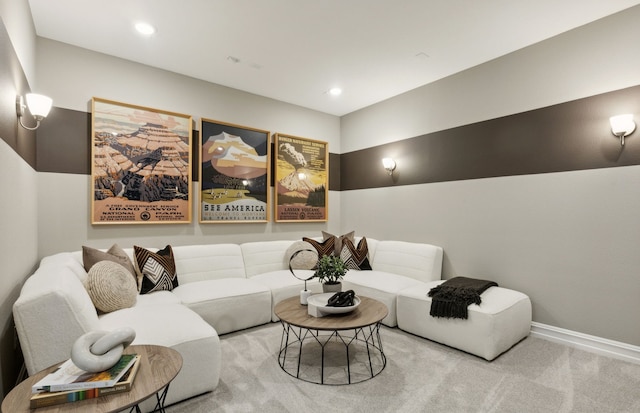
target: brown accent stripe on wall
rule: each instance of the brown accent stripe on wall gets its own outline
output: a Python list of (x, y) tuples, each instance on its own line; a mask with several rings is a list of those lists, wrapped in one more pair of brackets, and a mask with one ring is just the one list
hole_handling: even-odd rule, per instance
[[(612, 115), (629, 112), (640, 115), (640, 86), (630, 88), (513, 115), (450, 129), (340, 155), (329, 153), (330, 190), (347, 190), (504, 176), (614, 167), (640, 164), (640, 129), (629, 136), (623, 149), (611, 132), (608, 119)], [(90, 174), (90, 146), (91, 114), (55, 107), (37, 131), (37, 170), (43, 172)], [(199, 180), (197, 145), (199, 133), (193, 130), (193, 180)], [(396, 159), (397, 167), (392, 176), (388, 175), (381, 165), (383, 156)]]
[[(626, 138), (625, 148), (621, 148), (619, 141), (611, 132), (608, 117), (623, 113), (635, 113), (637, 122), (640, 114), (640, 85), (630, 88), (504, 117), (437, 132), (341, 155), (341, 190), (348, 190), (505, 176), (614, 167), (640, 164), (640, 130)], [(398, 165), (392, 176), (388, 175), (380, 163), (383, 157), (392, 157)]]
[(90, 174), (90, 148), (91, 114), (84, 112), (53, 107), (47, 118), (43, 120), (37, 132), (37, 171), (42, 172), (50, 172), (80, 174)]
[(340, 174), (341, 156), (338, 154), (329, 153), (329, 189), (335, 191), (341, 191), (340, 180)]

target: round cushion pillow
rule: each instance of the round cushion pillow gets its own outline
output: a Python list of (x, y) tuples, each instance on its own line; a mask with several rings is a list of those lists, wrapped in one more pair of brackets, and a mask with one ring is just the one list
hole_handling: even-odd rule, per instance
[[(290, 264), (292, 269), (307, 270), (315, 269), (318, 259), (318, 254), (314, 247), (309, 243), (305, 241), (296, 241), (289, 247), (285, 253), (285, 265), (287, 269)], [(291, 258), (296, 251), (302, 251), (292, 259)]]
[(115, 262), (109, 261), (100, 261), (92, 266), (85, 281), (85, 287), (95, 307), (101, 312), (106, 313), (133, 306), (136, 302), (137, 294), (137, 289), (136, 282), (131, 273), (123, 266)]

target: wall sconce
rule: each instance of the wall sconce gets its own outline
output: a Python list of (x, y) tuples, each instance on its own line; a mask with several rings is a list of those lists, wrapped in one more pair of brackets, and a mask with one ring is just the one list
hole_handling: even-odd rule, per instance
[[(46, 96), (38, 94), (29, 93), (25, 95), (26, 99), (26, 106), (22, 96), (18, 95), (16, 99), (16, 109), (19, 122), (22, 127), (28, 130), (36, 130), (39, 126), (41, 120), (47, 117), (52, 105), (52, 99)], [(32, 115), (36, 119), (36, 123), (35, 127), (28, 127), (24, 125), (22, 118), (27, 107)]]
[(614, 135), (620, 138), (621, 146), (624, 146), (624, 137), (628, 136), (634, 131), (636, 126), (632, 114), (624, 114), (611, 117), (610, 121), (612, 132)]
[(382, 161), (384, 168), (388, 173), (390, 175), (392, 175), (396, 167), (396, 162), (391, 158), (383, 158)]

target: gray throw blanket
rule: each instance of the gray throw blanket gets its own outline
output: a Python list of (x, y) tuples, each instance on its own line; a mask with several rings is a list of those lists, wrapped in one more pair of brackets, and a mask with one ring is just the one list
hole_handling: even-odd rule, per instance
[(463, 277), (455, 277), (429, 290), (428, 296), (433, 298), (430, 311), (430, 315), (434, 317), (457, 318), (468, 319), (468, 306), (471, 304), (480, 304), (481, 300), (480, 296), (484, 291), (493, 286), (498, 286), (497, 282)]

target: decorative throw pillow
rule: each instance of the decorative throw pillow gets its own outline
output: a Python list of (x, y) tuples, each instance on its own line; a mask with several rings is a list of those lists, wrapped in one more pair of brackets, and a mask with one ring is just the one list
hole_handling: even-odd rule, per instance
[(334, 254), (335, 246), (335, 237), (326, 240), (322, 242), (317, 241), (311, 238), (303, 237), (302, 241), (310, 243), (318, 253), (318, 259), (325, 255), (330, 255)]
[(363, 237), (358, 244), (357, 247), (348, 239), (345, 238), (340, 256), (344, 262), (347, 268), (355, 270), (372, 270), (369, 260), (369, 254), (367, 242), (365, 237)]
[(88, 272), (88, 276), (84, 283), (84, 285), (96, 309), (103, 313), (107, 313), (121, 309), (132, 307), (136, 302), (138, 292), (135, 280), (124, 266), (112, 261), (106, 260), (95, 263)]
[(334, 255), (339, 256), (341, 253), (344, 240), (347, 239), (354, 243), (355, 243), (355, 230), (348, 233), (338, 236), (322, 231), (323, 239), (325, 241), (331, 238), (335, 238), (335, 250)]
[(118, 244), (114, 244), (105, 252), (100, 250), (85, 246), (82, 247), (83, 263), (85, 271), (89, 272), (92, 267), (97, 263), (105, 260), (115, 262), (121, 265), (129, 271), (135, 282), (137, 277), (135, 267), (127, 254)]
[(134, 254), (138, 270), (142, 277), (140, 284), (140, 294), (145, 294), (157, 291), (165, 290), (170, 291), (179, 285), (173, 253), (171, 246), (167, 245), (164, 249), (160, 250), (155, 253), (141, 247), (134, 246)]
[[(295, 241), (287, 250), (285, 253), (285, 267), (291, 266), (291, 269), (310, 270), (316, 266), (318, 259), (318, 252), (309, 242), (303, 241)], [(297, 252), (300, 252), (294, 256), (293, 255)]]

